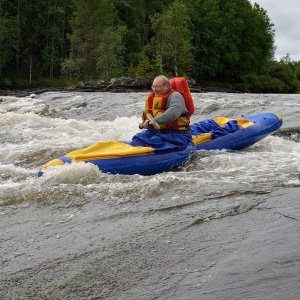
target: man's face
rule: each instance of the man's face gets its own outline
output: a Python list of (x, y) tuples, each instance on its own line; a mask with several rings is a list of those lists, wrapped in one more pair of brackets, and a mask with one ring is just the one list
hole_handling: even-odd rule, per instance
[(163, 84), (163, 79), (159, 78), (155, 79), (154, 79), (152, 86), (152, 89), (155, 95), (163, 95), (167, 93), (169, 88), (169, 84)]

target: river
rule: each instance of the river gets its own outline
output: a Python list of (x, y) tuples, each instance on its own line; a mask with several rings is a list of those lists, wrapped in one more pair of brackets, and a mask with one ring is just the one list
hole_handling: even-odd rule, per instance
[(0, 300), (22, 299), (55, 300), (59, 299), (110, 300), (132, 299), (141, 300), (181, 300), (300, 299), (300, 172), (300, 95), (205, 93), (193, 93), (196, 110), (192, 122), (220, 116), (232, 117), (267, 112), (279, 113), (283, 119), (283, 126), (279, 131), (249, 148), (242, 151), (201, 151), (181, 167), (169, 172), (152, 176), (103, 174), (92, 164), (79, 163), (54, 168), (39, 179), (36, 174), (44, 163), (74, 150), (105, 140), (129, 140), (137, 132), (146, 93), (64, 92), (54, 91), (26, 97), (0, 96), (0, 226), (1, 230), (0, 245), (1, 260), (0, 283)]

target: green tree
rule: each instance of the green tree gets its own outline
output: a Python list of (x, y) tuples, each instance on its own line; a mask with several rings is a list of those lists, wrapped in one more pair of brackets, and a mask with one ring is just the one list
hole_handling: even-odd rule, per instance
[(118, 24), (122, 26), (126, 26), (127, 28), (123, 41), (126, 50), (124, 54), (124, 58), (125, 64), (130, 73), (139, 63), (140, 58), (144, 53), (144, 48), (149, 42), (153, 34), (151, 28), (150, 17), (154, 14), (163, 12), (174, 0), (112, 0), (116, 8), (118, 15)]
[(83, 71), (85, 79), (95, 78), (97, 74), (96, 66), (98, 62), (98, 49), (103, 38), (103, 34), (107, 28), (112, 28), (116, 20), (116, 12), (113, 3), (109, 0), (73, 0), (75, 5), (74, 19), (71, 21), (72, 33), (69, 37), (71, 44), (71, 56), (80, 66)]
[(63, 57), (67, 56), (68, 47), (66, 40), (66, 35), (69, 29), (69, 20), (73, 8), (72, 2), (65, 0), (45, 0), (37, 1), (15, 0), (1, 0), (0, 5), (6, 16), (14, 20), (14, 26), (10, 26), (15, 32), (12, 36), (16, 39), (16, 44), (14, 48), (14, 62), (11, 67), (19, 71), (19, 73), (35, 73), (36, 77), (45, 76), (53, 77), (59, 75), (60, 69), (60, 63)]
[(194, 39), (195, 57), (196, 64), (194, 70), (197, 79), (204, 80), (232, 81), (241, 80), (243, 75), (262, 71), (273, 57), (274, 49), (274, 32), (273, 27), (265, 11), (256, 4), (253, 7), (248, 0), (185, 0), (192, 20), (192, 34)]
[(65, 59), (61, 64), (61, 72), (62, 76), (70, 81), (76, 80), (80, 80), (82, 78), (83, 74), (81, 67), (80, 59), (78, 58), (73, 58), (71, 55), (70, 58)]
[[(161, 72), (165, 71), (165, 72), (173, 74), (174, 76), (190, 74), (193, 64), (193, 58), (191, 41), (192, 39), (191, 33), (189, 27), (189, 19), (186, 7), (181, 1), (175, 0), (165, 13), (159, 14), (155, 14), (151, 19), (152, 27), (154, 34), (151, 45), (153, 51), (154, 49), (156, 63), (158, 63), (161, 67)], [(152, 50), (148, 47), (147, 52)]]
[[(23, 0), (0, 0), (0, 10), (1, 14), (7, 19), (14, 20), (14, 26), (10, 27), (15, 29), (15, 33), (16, 43), (13, 55), (14, 57), (14, 62), (11, 62), (12, 68), (18, 71), (23, 69), (24, 62), (26, 55), (29, 51), (29, 36), (27, 36), (28, 27), (32, 36), (34, 34), (31, 23), (27, 22), (29, 15), (29, 11), (31, 11), (31, 3), (27, 3)], [(8, 28), (3, 24), (2, 30), (4, 30), (4, 35), (5, 37)], [(5, 43), (1, 43), (5, 48)]]
[(98, 76), (101, 78), (109, 78), (124, 75), (124, 58), (125, 48), (123, 44), (123, 37), (126, 31), (126, 27), (119, 27), (113, 28), (107, 28), (103, 33), (97, 49), (98, 59), (97, 64)]
[(195, 61), (193, 72), (193, 77), (199, 80), (214, 80), (219, 72), (219, 66), (221, 54), (219, 47), (218, 36), (219, 38), (219, 31), (222, 26), (222, 18), (220, 14), (218, 1), (214, 0), (185, 0), (186, 4), (188, 8), (188, 12), (192, 22), (191, 30), (193, 38), (194, 57)]
[(47, 5), (40, 8), (40, 11), (45, 11), (44, 19), (40, 20), (40, 24), (43, 24), (40, 35), (42, 35), (43, 45), (40, 56), (41, 60), (41, 69), (44, 74), (48, 74), (50, 78), (53, 78), (54, 74), (57, 74), (60, 69), (60, 65), (64, 57), (66, 57), (68, 53), (68, 44), (66, 41), (66, 35), (69, 30), (69, 21), (71, 17), (71, 13), (73, 10), (73, 5), (68, 2), (70, 1), (62, 0), (48, 0)]
[(144, 1), (138, 0), (112, 0), (117, 12), (118, 18), (118, 24), (121, 26), (126, 26), (127, 30), (124, 34), (123, 41), (126, 51), (123, 53), (125, 62), (128, 65), (133, 64), (137, 64), (139, 56), (144, 46), (147, 42), (148, 32), (148, 27), (145, 21), (146, 19), (146, 13), (144, 7)]
[(280, 62), (274, 61), (274, 26), (270, 21), (266, 11), (257, 4), (251, 4), (249, 0), (42, 0), (38, 1), (28, 0), (0, 0), (0, 75), (7, 78), (8, 82), (17, 77), (38, 79), (45, 76), (53, 78), (63, 75), (70, 79), (85, 80), (96, 78), (104, 78), (125, 75), (154, 76), (160, 72), (170, 76), (191, 76), (200, 83), (204, 81), (223, 83), (241, 87), (245, 90), (260, 91), (293, 92), (299, 88), (300, 62), (291, 62), (288, 54)]
[(0, 75), (1, 77), (2, 69), (14, 58), (15, 54), (14, 54), (17, 47), (17, 24), (16, 20), (12, 18), (6, 17), (0, 15)]
[(282, 92), (287, 93), (295, 93), (299, 85), (299, 83), (297, 83), (296, 72), (296, 68), (295, 64), (291, 62), (290, 56), (288, 53), (286, 56), (282, 58), (279, 62), (275, 61), (272, 61), (269, 66), (268, 73), (272, 78), (275, 78), (281, 81), (284, 87), (284, 88)]
[(241, 34), (240, 53), (239, 70), (238, 74), (240, 78), (244, 74), (256, 73), (260, 74), (265, 72), (270, 62), (274, 60), (274, 51), (275, 53), (274, 38), (275, 32), (274, 27), (269, 18), (266, 11), (257, 4), (250, 7), (246, 0), (243, 11), (241, 9), (241, 15), (244, 25)]

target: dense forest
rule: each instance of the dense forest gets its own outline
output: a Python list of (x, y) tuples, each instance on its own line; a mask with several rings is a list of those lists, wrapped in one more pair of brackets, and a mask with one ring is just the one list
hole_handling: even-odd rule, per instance
[(279, 61), (274, 60), (275, 45), (274, 40), (275, 31), (266, 11), (257, 4), (252, 5), (249, 0), (38, 0), (0, 0), (0, 81), (7, 86), (15, 83), (26, 86), (31, 85), (40, 85), (69, 84), (79, 81), (95, 82), (106, 79), (124, 76), (149, 78), (162, 73), (168, 76), (185, 76), (204, 86), (221, 86), (242, 91), (259, 92), (294, 93), (300, 90), (300, 62), (291, 61), (289, 53)]

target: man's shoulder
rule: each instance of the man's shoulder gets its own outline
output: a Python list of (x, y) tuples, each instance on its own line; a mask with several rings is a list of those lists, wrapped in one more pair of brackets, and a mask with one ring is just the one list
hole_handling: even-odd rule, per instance
[(173, 98), (184, 99), (181, 93), (177, 92), (178, 91), (173, 91), (170, 95), (169, 97)]
[(182, 94), (177, 91), (173, 90), (174, 91), (170, 94), (173, 95), (180, 95)]

